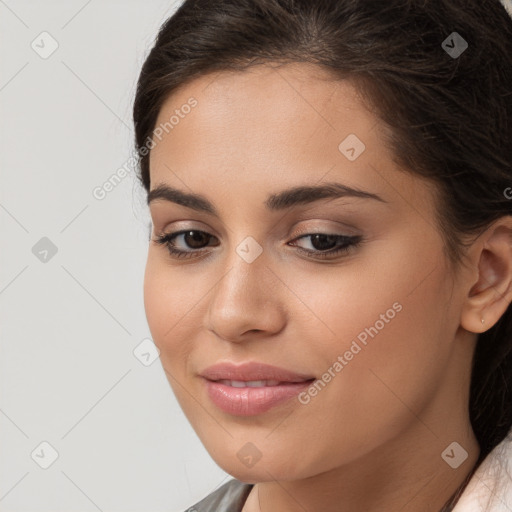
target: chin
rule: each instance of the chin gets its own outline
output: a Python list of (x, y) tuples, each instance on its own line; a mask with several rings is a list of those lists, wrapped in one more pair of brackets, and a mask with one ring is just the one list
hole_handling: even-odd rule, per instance
[[(265, 450), (262, 450), (258, 456), (256, 450), (250, 447), (250, 443), (241, 443), (242, 449), (233, 450), (234, 443), (230, 442), (231, 448), (226, 449), (226, 446), (221, 446), (216, 449), (207, 448), (210, 455), (215, 462), (220, 467), (227, 473), (239, 480), (246, 483), (252, 483), (272, 481), (276, 480), (283, 481), (291, 481), (310, 477), (312, 473), (310, 465), (301, 457), (297, 460), (293, 457), (288, 456), (287, 454), (268, 449), (269, 453), (265, 454)], [(251, 460), (251, 451), (254, 459)], [(260, 458), (256, 460), (259, 455)]]

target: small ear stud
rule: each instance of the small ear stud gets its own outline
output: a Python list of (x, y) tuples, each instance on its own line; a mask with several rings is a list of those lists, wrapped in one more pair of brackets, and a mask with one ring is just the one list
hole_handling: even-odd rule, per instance
[(484, 318), (481, 318), (481, 319), (482, 324), (486, 323), (485, 322)]

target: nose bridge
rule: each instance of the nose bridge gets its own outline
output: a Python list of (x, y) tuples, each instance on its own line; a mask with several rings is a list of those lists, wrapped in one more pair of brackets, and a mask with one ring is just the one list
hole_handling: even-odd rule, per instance
[(217, 299), (221, 298), (229, 302), (238, 300), (257, 302), (260, 295), (266, 295), (265, 285), (269, 272), (266, 266), (268, 263), (268, 259), (264, 253), (262, 245), (256, 239), (251, 236), (246, 236), (242, 241), (235, 245), (230, 250), (230, 254), (226, 256), (225, 267), (227, 272), (216, 287), (216, 291)]
[(248, 330), (271, 330), (278, 329), (282, 321), (273, 284), (272, 273), (267, 267), (269, 262), (263, 247), (255, 238), (248, 236), (230, 249), (230, 254), (225, 257), (223, 276), (214, 287), (210, 300), (209, 309), (209, 328), (217, 333), (222, 338), (234, 340)]

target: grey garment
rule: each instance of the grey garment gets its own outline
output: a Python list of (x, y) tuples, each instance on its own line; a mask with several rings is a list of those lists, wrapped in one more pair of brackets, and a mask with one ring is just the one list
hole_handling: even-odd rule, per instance
[(184, 512), (241, 512), (243, 506), (254, 484), (250, 484), (244, 483), (236, 479), (232, 479), (191, 507)]

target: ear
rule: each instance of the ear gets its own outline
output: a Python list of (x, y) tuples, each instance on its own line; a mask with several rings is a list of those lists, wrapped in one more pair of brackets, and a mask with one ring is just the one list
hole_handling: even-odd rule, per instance
[(473, 267), (471, 278), (473, 283), (464, 302), (461, 314), (461, 326), (471, 332), (479, 333), (487, 330), (495, 324), (506, 310), (512, 299), (512, 216), (504, 216), (493, 223), (476, 240), (470, 250), (470, 256)]

